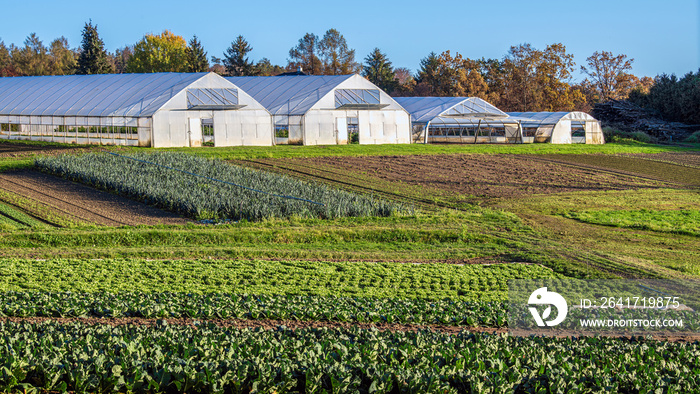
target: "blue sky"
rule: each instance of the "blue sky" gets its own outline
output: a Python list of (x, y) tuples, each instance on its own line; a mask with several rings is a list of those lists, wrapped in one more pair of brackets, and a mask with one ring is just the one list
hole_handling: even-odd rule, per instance
[(196, 33), (208, 54), (220, 57), (237, 35), (243, 35), (253, 47), (252, 60), (268, 57), (275, 64), (286, 65), (289, 51), (307, 31), (322, 36), (327, 29), (335, 28), (343, 34), (360, 62), (374, 47), (379, 47), (397, 67), (406, 67), (414, 71), (418, 69), (420, 60), (432, 51), (439, 53), (448, 49), (470, 58), (502, 58), (513, 44), (529, 43), (540, 50), (557, 41), (564, 44), (577, 63), (576, 80), (583, 79), (577, 70), (593, 52), (605, 50), (618, 54), (623, 53), (635, 59), (633, 73), (639, 76), (654, 76), (661, 73), (682, 75), (700, 69), (700, 0), (645, 1), (614, 0), (577, 2), (557, 1), (418, 1), (358, 0), (347, 2), (315, 1), (180, 1), (132, 1), (45, 1), (3, 2), (0, 26), (0, 40), (21, 45), (28, 34), (35, 32), (46, 45), (56, 37), (65, 36), (72, 48), (80, 45), (82, 26), (90, 19), (95, 23), (108, 51), (136, 43), (145, 33), (159, 33), (167, 28), (188, 40)]

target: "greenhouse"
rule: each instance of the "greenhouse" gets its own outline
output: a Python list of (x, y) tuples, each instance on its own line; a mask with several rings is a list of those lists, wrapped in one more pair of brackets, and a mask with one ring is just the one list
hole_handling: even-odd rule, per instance
[(120, 74), (14, 77), (0, 78), (0, 138), (33, 140), (85, 144), (104, 144), (167, 147), (200, 146), (205, 143), (220, 146), (251, 145), (273, 145), (271, 116), (263, 106), (234, 84), (215, 73), (153, 73), (149, 74)]
[(522, 126), (524, 138), (536, 142), (549, 142), (555, 144), (569, 144), (573, 143), (598, 144), (604, 144), (604, 139), (600, 122), (587, 113), (581, 112), (509, 112), (508, 115), (513, 119), (519, 120)]
[(523, 142), (519, 120), (509, 118), (508, 115), (491, 104), (479, 98), (449, 97), (398, 97), (394, 99), (411, 114), (412, 128), (412, 141), (426, 143), (510, 143)]
[(295, 75), (291, 76), (259, 77), (227, 77), (226, 79), (250, 94), (257, 100), (273, 115), (276, 144), (328, 145), (354, 143), (365, 144), (410, 143), (410, 115), (391, 97), (366, 79), (358, 75), (320, 76)]

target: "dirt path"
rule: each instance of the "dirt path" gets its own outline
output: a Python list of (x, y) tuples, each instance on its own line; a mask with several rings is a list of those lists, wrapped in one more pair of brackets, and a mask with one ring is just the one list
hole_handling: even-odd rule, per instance
[(89, 146), (66, 146), (44, 145), (27, 144), (14, 142), (0, 141), (0, 158), (7, 157), (20, 157), (42, 155), (55, 155), (61, 153), (75, 153), (84, 152), (92, 150), (99, 150), (99, 147)]
[[(387, 323), (368, 323), (346, 322), (312, 321), (280, 320), (263, 319), (259, 320), (233, 319), (200, 319), (182, 318), (154, 319), (130, 317), (126, 318), (64, 318), (42, 317), (1, 317), (0, 322), (27, 323), (35, 324), (37, 323), (54, 322), (62, 324), (75, 323), (90, 325), (105, 324), (114, 326), (135, 325), (151, 327), (165, 322), (170, 325), (196, 326), (203, 323), (212, 323), (218, 326), (239, 329), (255, 329), (274, 330), (282, 327), (293, 330), (315, 328), (344, 329), (354, 328), (365, 329), (376, 329), (380, 331), (405, 332), (427, 330), (450, 334), (457, 334), (462, 332), (477, 333), (502, 334), (510, 332), (507, 328), (450, 326), (444, 325), (426, 325)], [(700, 340), (700, 333), (664, 333), (666, 334), (649, 335), (652, 339), (671, 342), (694, 342)], [(566, 338), (588, 336), (580, 332), (570, 332), (559, 330), (554, 336), (558, 338)], [(609, 336), (613, 338), (629, 338), (629, 336), (619, 335), (605, 335), (600, 336)], [(522, 333), (525, 337), (529, 335)]]
[(127, 225), (184, 224), (189, 221), (175, 214), (151, 207), (146, 205), (56, 177), (31, 170), (23, 170), (0, 173), (0, 189), (12, 192), (82, 220), (100, 225), (115, 226)]

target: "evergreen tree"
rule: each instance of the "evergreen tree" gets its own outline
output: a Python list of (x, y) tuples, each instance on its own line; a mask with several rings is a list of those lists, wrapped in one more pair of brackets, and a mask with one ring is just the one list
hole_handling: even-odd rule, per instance
[(226, 69), (227, 74), (233, 76), (249, 76), (254, 74), (254, 63), (248, 59), (247, 54), (252, 51), (252, 48), (246, 40), (240, 34), (236, 40), (232, 42), (231, 47), (227, 49), (226, 53), (224, 55), (223, 63)]
[(111, 56), (111, 63), (115, 73), (125, 73), (129, 61), (133, 54), (133, 48), (127, 45), (123, 48), (120, 48), (115, 51), (114, 55)]
[(192, 39), (189, 41), (189, 45), (187, 49), (187, 54), (188, 72), (204, 72), (208, 71), (209, 67), (209, 63), (207, 59), (207, 54), (204, 50), (201, 43), (195, 34)]
[(14, 47), (11, 55), (13, 63), (18, 75), (27, 76), (51, 75), (48, 51), (41, 41), (35, 33), (31, 33), (24, 42), (24, 47), (20, 48)]
[(68, 41), (65, 37), (61, 37), (52, 41), (49, 48), (50, 64), (50, 71), (51, 75), (69, 75), (74, 74), (76, 66), (76, 54), (69, 47)]
[(108, 60), (107, 54), (104, 49), (104, 43), (99, 37), (97, 30), (97, 25), (93, 26), (91, 21), (85, 24), (82, 34), (82, 42), (81, 51), (78, 60), (77, 70), (76, 73), (84, 75), (89, 74), (103, 74), (113, 72), (111, 65)]
[(342, 75), (355, 73), (360, 67), (355, 60), (355, 49), (349, 49), (345, 38), (335, 29), (330, 29), (325, 34), (322, 40), (318, 44), (318, 49), (323, 59), (323, 74), (328, 75)]
[(14, 69), (12, 62), (11, 52), (12, 50), (12, 44), (9, 49), (3, 41), (0, 41), (0, 77), (11, 76), (15, 76)]
[(284, 68), (278, 65), (273, 65), (270, 60), (266, 58), (262, 58), (255, 66), (255, 75), (262, 76), (272, 76), (284, 73)]
[(386, 56), (386, 55), (381, 52), (379, 48), (375, 48), (365, 59), (365, 64), (363, 67), (362, 75), (370, 81), (386, 92), (391, 92), (396, 89), (398, 84), (396, 78), (396, 76), (391, 63)]
[(417, 92), (422, 95), (429, 96), (435, 95), (435, 93), (438, 89), (439, 82), (438, 79), (438, 71), (440, 63), (438, 56), (435, 52), (431, 52), (427, 57), (422, 59), (420, 63), (420, 68), (416, 80), (417, 85), (416, 88)]

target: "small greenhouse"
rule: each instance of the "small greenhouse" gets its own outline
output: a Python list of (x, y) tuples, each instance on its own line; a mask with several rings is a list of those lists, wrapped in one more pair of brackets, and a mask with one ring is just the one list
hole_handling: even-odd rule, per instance
[(509, 112), (508, 114), (511, 119), (517, 119), (522, 125), (524, 139), (533, 142), (547, 142), (555, 144), (569, 144), (573, 143), (590, 144), (604, 144), (604, 139), (600, 122), (587, 113), (581, 112)]
[(153, 73), (149, 74), (120, 74), (14, 77), (0, 78), (0, 139), (21, 139), (81, 144), (104, 144), (167, 147), (200, 146), (205, 142), (218, 146), (251, 145), (273, 145), (271, 116), (263, 106), (234, 84), (215, 73)]
[(510, 119), (507, 114), (484, 100), (474, 97), (469, 98), (461, 97), (398, 97), (394, 99), (411, 114), (412, 128), (412, 141), (426, 143), (511, 143), (522, 142), (522, 137), (519, 121), (515, 119)]
[(360, 144), (379, 144), (410, 143), (410, 115), (391, 97), (366, 79), (358, 75), (324, 76), (289, 75), (268, 77), (227, 77), (226, 79), (245, 91), (262, 104), (273, 116), (276, 144), (328, 145), (356, 142)]

